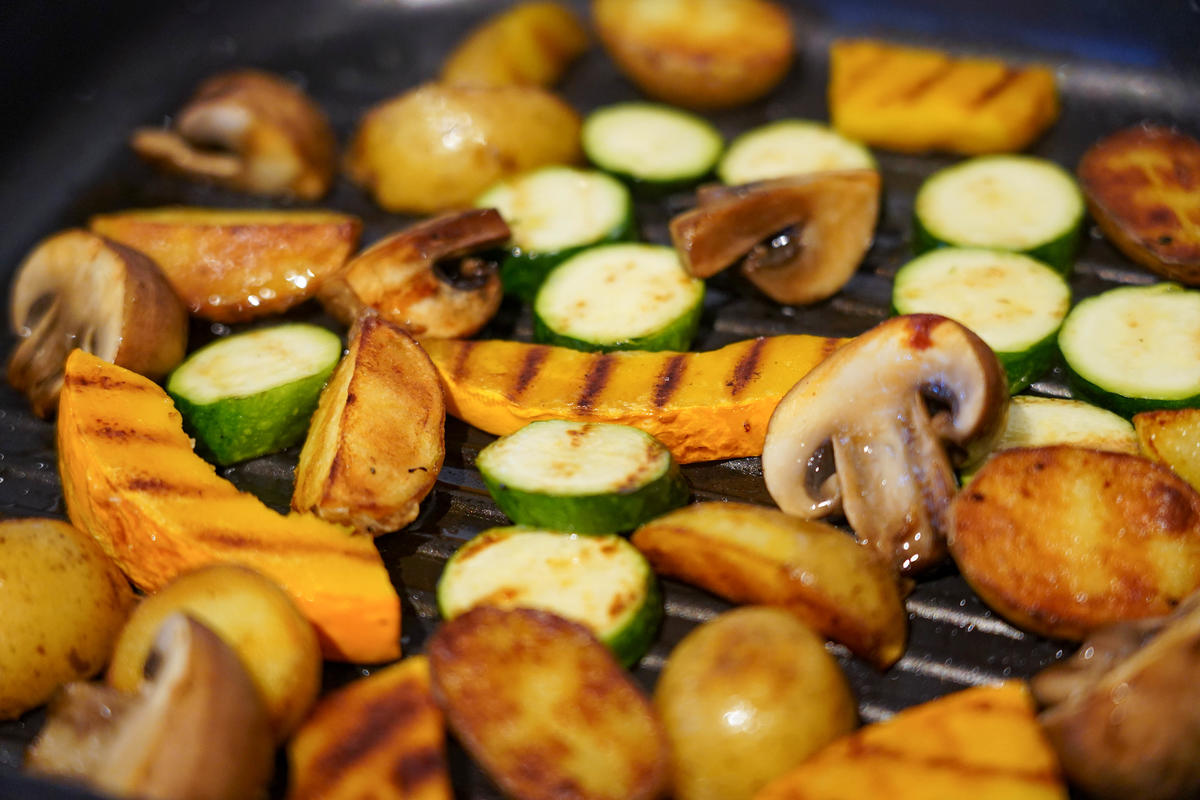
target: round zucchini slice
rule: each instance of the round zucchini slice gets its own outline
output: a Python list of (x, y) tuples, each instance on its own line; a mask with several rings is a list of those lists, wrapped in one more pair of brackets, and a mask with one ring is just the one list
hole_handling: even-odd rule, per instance
[(796, 119), (778, 120), (747, 132), (733, 140), (716, 169), (721, 181), (730, 186), (770, 179), (825, 171), (877, 169), (876, 161), (866, 146), (843, 136), (820, 122)]
[(712, 124), (697, 115), (666, 105), (641, 102), (626, 102), (598, 109), (588, 116), (582, 127), (582, 146), (589, 160), (601, 169), (620, 176), (638, 186), (666, 191), (694, 183), (710, 173), (720, 156), (724, 143), (720, 134)]
[(654, 572), (640, 551), (619, 535), (586, 535), (518, 526), (488, 529), (464, 544), (446, 563), (436, 589), (440, 614), (448, 621), (481, 604), (505, 608), (526, 607), (549, 611), (586, 626), (626, 667), (636, 664), (652, 643), (663, 614), (662, 598)]

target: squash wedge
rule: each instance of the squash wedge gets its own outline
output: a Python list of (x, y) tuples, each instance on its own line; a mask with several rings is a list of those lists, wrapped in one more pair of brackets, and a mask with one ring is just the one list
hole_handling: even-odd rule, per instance
[(421, 340), (442, 378), (449, 414), (492, 434), (506, 435), (537, 419), (563, 419), (624, 424), (640, 428), (659, 439), (680, 463), (760, 455), (771, 414), (785, 393), (817, 364), (848, 340), (808, 335), (784, 335), (739, 341), (714, 351), (695, 353), (629, 351), (608, 353), (586, 353), (560, 347), (505, 341)]
[(231, 562), (252, 567), (280, 584), (314, 626), (326, 658), (364, 663), (393, 660), (400, 654), (400, 601), (371, 539), (304, 513), (282, 516), (217, 475), (213, 467), (196, 455), (170, 399), (154, 382), (77, 349), (68, 357), (57, 431), (59, 465), (67, 511), (72, 523), (94, 536), (138, 588), (152, 593), (178, 574), (208, 563)]

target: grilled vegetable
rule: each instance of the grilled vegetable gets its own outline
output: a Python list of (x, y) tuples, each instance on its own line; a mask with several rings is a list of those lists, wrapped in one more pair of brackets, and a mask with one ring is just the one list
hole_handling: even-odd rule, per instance
[(799, 119), (786, 119), (775, 121), (743, 133), (733, 140), (718, 166), (718, 175), (725, 184), (734, 185), (822, 172), (877, 169), (876, 161), (866, 147), (839, 134), (822, 123)]
[(192, 314), (220, 322), (235, 322), (277, 314), (313, 296), (323, 280), (342, 267), (357, 243), (362, 223), (355, 217), (333, 212), (167, 207), (97, 215), (88, 222), (92, 231), (143, 252), (158, 264), (167, 280)]
[(352, 331), (349, 349), (320, 398), (297, 464), (292, 506), (296, 511), (311, 511), (321, 518), (375, 534), (400, 529), (417, 518), (420, 502), (432, 489), (443, 464), (445, 407), (437, 374), (421, 346), (392, 324), (372, 314), (362, 318)]
[(703, 279), (735, 264), (750, 281), (777, 303), (804, 304), (820, 301), (836, 293), (850, 280), (870, 245), (879, 209), (880, 175), (871, 169), (775, 179), (729, 189), (702, 187), (698, 193), (699, 206), (672, 219), (670, 226), (671, 237), (687, 271)]
[(585, 119), (582, 130), (582, 146), (589, 160), (600, 168), (624, 178), (639, 187), (661, 191), (679, 188), (691, 184), (710, 173), (722, 151), (724, 142), (718, 130), (704, 118), (670, 106), (641, 102), (625, 102), (598, 108)]
[(156, 165), (192, 177), (207, 179), (231, 188), (262, 195), (294, 196), (306, 200), (316, 200), (328, 192), (334, 178), (337, 144), (331, 126), (321, 109), (297, 86), (273, 74), (258, 70), (240, 69), (213, 76), (202, 83), (185, 106), (175, 115), (171, 128), (139, 128), (129, 141), (136, 154)]
[(119, 244), (81, 230), (67, 230), (41, 241), (17, 268), (11, 289), (10, 312), (12, 328), (20, 339), (8, 363), (8, 382), (28, 397), (36, 415), (47, 418), (55, 413), (62, 384), (63, 365), (71, 348), (80, 347), (122, 367), (158, 378), (183, 359), (187, 338), (187, 313), (155, 264), (141, 254)]
[(630, 540), (649, 560), (657, 573), (695, 584), (733, 602), (767, 604), (784, 608), (827, 637), (844, 643), (849, 649), (881, 669), (890, 666), (902, 656), (906, 634), (906, 619), (897, 584), (883, 560), (834, 527), (786, 515), (777, 510), (737, 503), (710, 502), (690, 505), (642, 525)]
[(1070, 174), (1052, 162), (1029, 156), (987, 156), (968, 160), (936, 172), (921, 185), (915, 198), (913, 246), (917, 254), (940, 246), (985, 248), (1023, 253), (1049, 265), (1065, 276), (1070, 272), (1081, 235), (1084, 209), (1082, 196)]
[(506, 435), (537, 419), (565, 419), (626, 424), (645, 430), (667, 446), (680, 463), (760, 454), (767, 421), (776, 404), (795, 381), (841, 345), (843, 340), (814, 336), (793, 335), (745, 340), (708, 353), (658, 353), (628, 352), (589, 354), (563, 348), (504, 341), (423, 340), (423, 345), (439, 371), (450, 414), (492, 434)]
[(350, 145), (346, 166), (351, 179), (370, 191), (377, 203), (390, 212), (421, 214), (468, 206), (479, 193), (500, 179), (549, 164), (574, 163), (580, 161), (579, 118), (569, 106), (553, 94), (533, 86), (474, 86), (426, 84), (372, 107), (362, 119)]
[(604, 647), (583, 627), (542, 610), (478, 607), (440, 626), (428, 646), (434, 694), (457, 738), (507, 795), (517, 800), (540, 800), (561, 797), (565, 787), (578, 800), (637, 800), (661, 797), (665, 792), (669, 757), (663, 729), (649, 702)]
[(803, 764), (772, 783), (755, 796), (758, 800), (849, 800), (885, 795), (896, 800), (923, 800), (933, 797), (974, 798), (978, 800), (1064, 800), (1068, 797), (1055, 756), (1035, 718), (1033, 703), (1025, 683), (1015, 681), (999, 685), (966, 689), (902, 711), (886, 721), (870, 725), (826, 747)]
[(936, 50), (907, 47), (865, 39), (835, 40), (830, 50), (829, 106), (832, 123), (844, 135), (884, 148), (905, 152), (940, 150), (966, 154), (1012, 152), (1024, 149), (1054, 121), (1059, 112), (1054, 75), (1048, 68), (1037, 66), (1014, 66), (994, 59), (956, 58)]
[(901, 572), (915, 573), (934, 565), (944, 556), (948, 508), (957, 488), (947, 445), (969, 463), (972, 453), (984, 454), (1003, 427), (1009, 397), (1003, 369), (984, 341), (955, 321), (933, 315), (915, 315), (887, 320), (856, 339), (802, 378), (779, 404), (771, 418), (762, 455), (763, 473), (768, 491), (783, 511), (812, 520), (842, 511), (857, 537), (876, 549)]
[(497, 505), (513, 522), (563, 531), (602, 533), (626, 531), (687, 502), (689, 487), (667, 449), (650, 435), (631, 426), (560, 420), (536, 421), (485, 446), (476, 459), (476, 466)]
[(961, 323), (980, 336), (994, 351), (1006, 370), (1010, 394), (1022, 390), (1049, 368), (1056, 351), (1056, 334), (1070, 307), (1070, 287), (1062, 277), (1049, 267), (1031, 258), (1017, 254), (977, 249), (944, 248), (928, 253), (904, 265), (894, 276), (892, 305), (898, 314), (931, 313), (944, 315)]
[(1077, 639), (1102, 626), (1115, 622), (1165, 614), (1200, 585), (1200, 495), (1167, 469), (1135, 456), (1063, 446), (1001, 451), (991, 458), (954, 502), (950, 552), (967, 582), (992, 609), (1018, 626), (1048, 636)]
[(835, 659), (825, 651), (822, 640), (794, 617), (777, 609), (756, 607), (732, 610), (696, 627), (672, 650), (655, 688), (654, 699), (672, 745), (673, 797), (677, 800), (751, 800), (764, 784), (797, 765), (828, 742), (850, 732), (857, 724), (854, 698)]
[(315, 628), (325, 657), (364, 663), (392, 660), (399, 655), (400, 602), (371, 540), (308, 515), (281, 516), (217, 475), (211, 465), (195, 455), (168, 396), (151, 381), (76, 350), (68, 359), (57, 431), (57, 446), (67, 512), (74, 524), (94, 536), (139, 589), (154, 592), (180, 573), (210, 563), (237, 562), (258, 570), (282, 586)]
[(698, 328), (704, 297), (704, 282), (687, 274), (673, 248), (647, 244), (611, 244), (591, 248), (568, 259), (553, 270), (538, 291), (533, 304), (535, 341), (590, 351), (637, 350), (642, 351), (687, 350)]
[(326, 695), (288, 744), (289, 775), (288, 800), (361, 800), (367, 796), (379, 800), (451, 800), (453, 794), (448, 774), (442, 714), (432, 699), (428, 661), (424, 656), (412, 656)]
[(1162, 410), (1139, 413), (1132, 420), (1142, 454), (1160, 463), (1164, 463), (1194, 488), (1200, 491), (1200, 408), (1187, 408), (1183, 409)]
[(560, 3), (531, 0), (494, 15), (473, 30), (454, 49), (443, 64), (440, 80), (444, 83), (484, 86), (519, 84), (550, 86), (557, 82), (569, 65), (588, 49), (589, 34), (572, 11)]
[(0, 719), (13, 719), (48, 700), (61, 684), (91, 677), (106, 665), (120, 629), (133, 605), (133, 592), (115, 564), (87, 534), (67, 524), (52, 519), (13, 519), (0, 521), (0, 606), (0, 642)]
[(303, 439), (322, 389), (341, 357), (341, 340), (325, 328), (302, 322), (245, 332), (217, 340), (190, 355), (170, 376), (166, 387), (201, 450), (211, 455), (218, 464), (225, 465), (285, 449)]
[(1175, 284), (1120, 287), (1082, 301), (1068, 314), (1057, 339), (1073, 388), (1100, 405), (1127, 416), (1146, 410), (1200, 406), (1200, 291), (1188, 291)]
[(654, 640), (663, 611), (662, 598), (654, 573), (640, 552), (618, 535), (591, 536), (516, 526), (485, 530), (462, 546), (445, 564), (437, 588), (439, 611), (444, 619), (453, 619), (478, 606), (540, 608), (583, 625), (612, 650), (617, 659), (625, 666), (635, 665)]
[(1110, 241), (1129, 258), (1159, 275), (1191, 285), (1200, 285), (1200, 201), (1197, 193), (1200, 177), (1200, 142), (1173, 129), (1143, 123), (1108, 136), (1095, 144), (1083, 155), (1077, 170), (1092, 216)]
[(119, 633), (106, 676), (108, 685), (131, 695), (139, 690), (147, 678), (143, 669), (160, 628), (171, 614), (183, 613), (208, 628), (235, 651), (265, 706), (276, 742), (284, 740), (306, 716), (321, 689), (322, 666), (320, 651), (314, 630), (287, 595), (274, 583), (253, 570), (231, 564), (215, 564), (179, 575), (157, 592), (142, 600)]

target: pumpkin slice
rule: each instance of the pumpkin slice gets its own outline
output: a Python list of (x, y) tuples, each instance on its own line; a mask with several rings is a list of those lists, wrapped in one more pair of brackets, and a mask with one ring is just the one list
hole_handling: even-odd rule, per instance
[(400, 601), (371, 539), (306, 514), (280, 515), (217, 475), (213, 467), (195, 454), (169, 397), (152, 381), (77, 349), (68, 357), (57, 431), (59, 466), (68, 516), (76, 526), (92, 534), (138, 588), (153, 593), (179, 573), (210, 563), (240, 563), (259, 571), (282, 586), (317, 630), (325, 658), (366, 663), (392, 660), (400, 654)]

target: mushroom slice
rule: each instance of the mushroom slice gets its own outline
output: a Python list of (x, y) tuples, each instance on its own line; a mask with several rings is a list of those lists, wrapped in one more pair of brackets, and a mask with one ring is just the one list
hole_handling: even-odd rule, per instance
[(34, 412), (42, 418), (55, 414), (67, 356), (72, 349), (81, 348), (107, 361), (151, 377), (162, 376), (184, 358), (187, 334), (187, 313), (154, 262), (141, 253), (94, 234), (73, 228), (41, 241), (19, 266), (12, 288), (10, 311), (13, 329), (21, 339), (8, 364), (8, 381), (29, 398)]
[(1036, 698), (1047, 707), (1039, 717), (1068, 777), (1093, 797), (1171, 800), (1195, 797), (1200, 790), (1200, 685), (1195, 678), (1200, 668), (1200, 593), (1192, 595), (1167, 617), (1117, 624), (1101, 630), (1087, 640), (1073, 658), (1045, 669), (1032, 680)]
[(947, 444), (961, 461), (968, 446), (981, 453), (1002, 430), (1009, 402), (1005, 374), (993, 352), (979, 337), (960, 324), (938, 315), (922, 314), (892, 318), (861, 335), (817, 366), (785, 395), (770, 419), (761, 460), (767, 489), (782, 511), (812, 520), (842, 511), (858, 538), (875, 547), (904, 574), (917, 573), (944, 556), (948, 508), (957, 488)]
[(140, 156), (157, 165), (190, 176), (205, 178), (235, 189), (263, 195), (290, 195), (313, 201), (328, 192), (336, 167), (336, 142), (328, 120), (318, 106), (296, 86), (268, 72), (246, 69), (219, 74), (205, 81), (178, 114), (173, 129), (143, 128), (134, 131), (130, 145)]
[(737, 263), (744, 275), (771, 299), (784, 304), (813, 303), (833, 295), (851, 278), (870, 245), (879, 209), (880, 177), (875, 170), (852, 170), (788, 177), (739, 186), (702, 188), (698, 195), (700, 206), (675, 217), (670, 224), (671, 237), (688, 271), (703, 279)]
[(374, 308), (380, 316), (416, 336), (455, 338), (473, 335), (491, 319), (503, 298), (498, 266), (505, 253), (488, 251), (507, 242), (511, 234), (507, 225), (496, 209), (478, 209), (443, 215), (420, 223), (383, 239), (358, 255), (323, 285), (318, 295), (327, 310), (349, 326), (364, 308)]
[(68, 778), (115, 796), (170, 800), (250, 800), (262, 794), (273, 769), (274, 742), (267, 712), (248, 675), (232, 649), (201, 623), (176, 613), (163, 622), (145, 666), (147, 679), (138, 695), (125, 694), (101, 684), (70, 683), (51, 707), (49, 719), (27, 755), (27, 767), (33, 771)]

